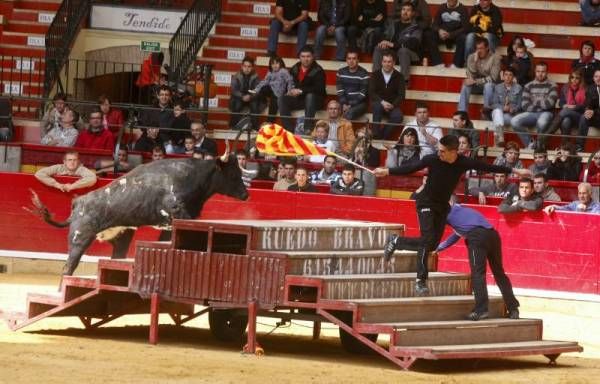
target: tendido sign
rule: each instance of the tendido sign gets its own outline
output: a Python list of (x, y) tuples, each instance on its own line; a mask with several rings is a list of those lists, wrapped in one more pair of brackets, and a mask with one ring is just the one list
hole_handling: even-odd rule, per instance
[(186, 13), (185, 11), (162, 10), (113, 6), (93, 5), (91, 13), (91, 28), (106, 29), (135, 32), (172, 34), (175, 33)]

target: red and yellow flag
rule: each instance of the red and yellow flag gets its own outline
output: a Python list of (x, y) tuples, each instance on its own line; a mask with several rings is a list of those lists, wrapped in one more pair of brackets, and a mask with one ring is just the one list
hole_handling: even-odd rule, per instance
[(256, 141), (256, 146), (259, 151), (265, 153), (278, 156), (315, 155), (327, 155), (329, 152), (322, 148), (297, 136), (286, 130), (281, 126), (277, 124), (265, 124), (260, 129)]

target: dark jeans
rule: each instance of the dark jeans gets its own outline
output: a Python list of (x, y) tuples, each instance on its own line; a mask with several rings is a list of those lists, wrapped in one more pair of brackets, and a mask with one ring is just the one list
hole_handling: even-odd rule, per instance
[(273, 122), (278, 112), (278, 99), (274, 94), (270, 86), (265, 86), (260, 89), (258, 94), (258, 98), (262, 101), (268, 101), (268, 112), (267, 121)]
[[(394, 129), (394, 124), (398, 124), (402, 123), (403, 119), (403, 115), (401, 110), (399, 106), (397, 106), (389, 112), (384, 109), (380, 102), (373, 102), (371, 105), (373, 123), (373, 135), (375, 139), (382, 139), (387, 140), (391, 138), (392, 133)], [(388, 116), (388, 124), (379, 124), (384, 116)]]
[(465, 64), (465, 45), (466, 35), (464, 34), (457, 35), (455, 40), (441, 40), (438, 34), (434, 33), (434, 38), (437, 45), (444, 43), (446, 47), (451, 48), (454, 44), (455, 48), (455, 51), (453, 59), (453, 64), (459, 68), (463, 68)]
[(439, 35), (430, 28), (426, 28), (423, 32), (422, 42), (423, 50), (423, 55), (430, 58), (429, 65), (432, 66), (438, 65), (443, 63), (436, 37), (435, 36)]
[(498, 232), (494, 229), (489, 229), (478, 227), (469, 232), (466, 237), (466, 241), (468, 248), (472, 285), (475, 298), (475, 304), (474, 311), (480, 313), (488, 311), (488, 296), (486, 280), (486, 262), (489, 264), (496, 283), (500, 290), (508, 311), (519, 308), (519, 303), (515, 297), (513, 292), (511, 283), (504, 270), (502, 262), (501, 240)]
[(591, 119), (587, 119), (582, 115), (579, 121), (579, 125), (578, 136), (582, 136), (576, 139), (576, 146), (578, 151), (583, 151), (584, 149), (586, 139), (585, 138), (588, 134), (590, 126), (600, 127), (600, 114), (595, 112)]
[[(364, 36), (363, 35), (363, 39), (367, 38), (370, 40), (367, 42), (362, 44), (361, 50), (364, 53), (372, 54), (374, 47), (378, 43), (382, 40), (383, 32), (383, 28), (373, 28), (372, 37)], [(359, 51), (358, 42), (358, 38), (364, 34), (366, 30), (354, 25), (350, 25), (347, 30), (348, 38), (348, 48), (354, 51)]]
[(435, 250), (439, 244), (445, 228), (446, 220), (449, 210), (449, 206), (442, 207), (434, 206), (421, 206), (417, 205), (417, 212), (421, 236), (416, 238), (406, 237), (399, 237), (396, 248), (417, 251), (418, 262), (417, 263), (417, 280), (426, 281), (428, 277), (428, 259), (429, 253)]
[(241, 119), (244, 115), (240, 113), (245, 107), (249, 107), (250, 113), (255, 116), (251, 116), (251, 121), (254, 129), (258, 129), (258, 115), (261, 111), (260, 110), (260, 102), (258, 98), (254, 97), (249, 102), (245, 102), (240, 98), (231, 96), (230, 101), (230, 110), (232, 114), (230, 118), (230, 126), (232, 130)]
[[(298, 55), (301, 48), (305, 46), (307, 39), (310, 26), (310, 22), (308, 20), (304, 20), (293, 27), (289, 34), (293, 34), (297, 36), (296, 51), (296, 55)], [(277, 19), (273, 18), (270, 23), (270, 28), (268, 42), (268, 46), (267, 50), (271, 53), (275, 53), (277, 48), (278, 43), (279, 33), (283, 31), (283, 24)]]
[(305, 94), (307, 95), (293, 96), (284, 95), (278, 99), (278, 103), (282, 124), (285, 129), (291, 132), (295, 132), (294, 119), (290, 117), (293, 110), (297, 110), (304, 109), (305, 113), (305, 118), (304, 129), (307, 134), (312, 131), (312, 127), (314, 126), (314, 117), (317, 110), (322, 108), (324, 97), (320, 95), (312, 93)]
[(359, 118), (364, 115), (367, 111), (367, 103), (363, 102), (350, 107), (343, 115), (344, 118), (351, 121), (355, 120)]

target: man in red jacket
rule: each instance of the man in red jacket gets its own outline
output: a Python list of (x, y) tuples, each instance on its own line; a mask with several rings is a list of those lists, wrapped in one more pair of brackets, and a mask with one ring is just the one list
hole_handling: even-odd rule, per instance
[(88, 128), (80, 133), (74, 147), (92, 149), (103, 149), (112, 151), (114, 147), (114, 139), (112, 133), (103, 126), (102, 121), (102, 113), (98, 108), (89, 114), (89, 121)]

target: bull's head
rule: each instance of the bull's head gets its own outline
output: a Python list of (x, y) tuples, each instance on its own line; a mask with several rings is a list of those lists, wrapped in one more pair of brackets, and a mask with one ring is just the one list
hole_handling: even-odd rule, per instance
[(219, 186), (217, 190), (218, 193), (242, 200), (247, 200), (249, 195), (247, 190), (242, 181), (242, 170), (238, 163), (235, 154), (230, 154), (228, 141), (226, 141), (226, 148), (224, 153), (217, 160), (217, 164), (220, 174), (220, 179)]

